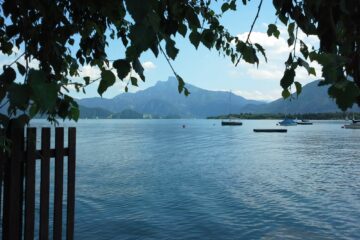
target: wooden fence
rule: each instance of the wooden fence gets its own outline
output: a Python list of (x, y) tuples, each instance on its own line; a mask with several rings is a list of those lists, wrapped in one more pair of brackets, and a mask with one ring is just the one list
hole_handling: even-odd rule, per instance
[[(36, 238), (41, 240), (52, 239), (58, 240), (64, 237), (69, 240), (73, 239), (74, 233), (75, 178), (75, 164), (76, 128), (68, 128), (68, 148), (64, 147), (64, 128), (55, 128), (55, 148), (51, 150), (51, 132), (50, 128), (41, 128), (41, 150), (36, 150), (36, 128), (27, 128), (25, 137), (25, 130), (18, 128), (12, 128), (8, 135), (12, 142), (11, 147), (11, 155), (9, 158), (5, 152), (0, 152), (0, 206), (2, 206), (2, 210), (0, 214), (2, 221), (2, 240), (12, 240), (23, 239), (28, 240)], [(65, 225), (65, 217), (63, 220), (63, 192), (64, 180), (67, 180), (66, 219), (66, 233), (63, 229), (63, 222)], [(50, 168), (52, 158), (54, 158), (54, 166), (53, 201), (50, 200), (50, 190), (51, 172), (52, 168)], [(40, 177), (36, 177), (36, 160), (40, 159)], [(67, 179), (64, 179), (64, 159), (67, 155)], [(36, 181), (40, 178), (40, 193), (36, 193)], [(53, 209), (53, 217), (52, 222), (49, 218), (50, 214), (50, 209)], [(50, 236), (49, 223), (52, 223), (52, 228), (53, 236)], [(39, 221), (35, 223), (36, 217), (34, 216), (38, 216)], [(39, 211), (35, 212), (37, 206), (39, 206)], [(53, 203), (53, 208), (50, 208), (50, 203)], [(34, 233), (37, 228), (39, 233)]]

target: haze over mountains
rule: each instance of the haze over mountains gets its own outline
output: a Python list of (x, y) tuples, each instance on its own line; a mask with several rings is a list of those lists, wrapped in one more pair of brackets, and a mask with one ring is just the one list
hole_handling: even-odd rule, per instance
[[(333, 100), (328, 97), (326, 86), (320, 87), (317, 86), (319, 81), (315, 81), (303, 86), (302, 94), (298, 97), (294, 96), (291, 101), (280, 98), (272, 102), (268, 103), (253, 100), (249, 100), (237, 95), (227, 92), (221, 91), (211, 91), (202, 89), (189, 84), (186, 85), (191, 93), (188, 97), (178, 93), (177, 88), (177, 80), (171, 76), (167, 81), (160, 81), (154, 86), (144, 90), (133, 93), (123, 93), (111, 99), (99, 98), (101, 97), (83, 99), (77, 100), (84, 110), (91, 112), (93, 108), (102, 113), (100, 117), (109, 113), (120, 113), (125, 110), (131, 110), (151, 116), (156, 116), (160, 117), (173, 116), (185, 118), (204, 118), (210, 116), (225, 115), (231, 113), (309, 113), (338, 112), (340, 111)], [(359, 111), (358, 107), (352, 110)]]

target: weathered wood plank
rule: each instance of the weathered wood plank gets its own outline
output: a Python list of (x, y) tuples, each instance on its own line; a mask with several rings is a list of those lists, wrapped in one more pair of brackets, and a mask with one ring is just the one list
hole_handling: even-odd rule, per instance
[(6, 168), (4, 172), (5, 173), (4, 186), (3, 223), (3, 239), (21, 239), (22, 202), (21, 200), (22, 194), (22, 182), (22, 166), (23, 148), (24, 133), (23, 129), (12, 127), (8, 135), (12, 141), (11, 150), (11, 156), (10, 161), (6, 162)]
[(41, 153), (42, 153), (41, 160), (41, 171), (40, 194), (40, 225), (39, 232), (40, 240), (45, 240), (49, 239), (49, 198), (50, 176), (50, 128), (42, 128), (42, 132)]
[[(2, 202), (3, 197), (2, 192), (3, 188), (4, 170), (6, 158), (6, 155), (4, 151), (0, 151), (0, 217), (2, 217), (2, 207), (1, 209), (2, 204), (3, 200)], [(0, 135), (4, 135), (5, 134), (3, 130), (4, 129), (0, 129)]]
[(34, 239), (34, 235), (35, 205), (35, 178), (36, 166), (35, 162), (36, 142), (36, 128), (27, 128), (27, 143), (26, 152), (25, 173), (26, 171), (25, 178), (25, 225), (24, 240), (30, 240)]
[(68, 160), (68, 169), (67, 202), (67, 221), (66, 238), (69, 240), (73, 240), (74, 238), (74, 219), (75, 197), (75, 175), (76, 153), (76, 128), (69, 128), (68, 131), (68, 147), (69, 151)]
[(54, 223), (53, 240), (62, 240), (62, 212), (63, 190), (63, 185), (64, 151), (64, 128), (56, 128), (55, 133), (55, 172), (54, 205), (54, 217), (53, 219)]

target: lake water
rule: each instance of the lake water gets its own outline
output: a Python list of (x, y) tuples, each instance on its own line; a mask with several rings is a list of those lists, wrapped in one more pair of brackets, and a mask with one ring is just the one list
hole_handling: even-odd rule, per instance
[(76, 239), (293, 239), (360, 239), (360, 130), (341, 129), (342, 121), (320, 121), (310, 126), (288, 127), (288, 133), (253, 133), (252, 128), (274, 127), (277, 121), (255, 120), (243, 121), (244, 126), (222, 127), (219, 120), (81, 120), (77, 125), (77, 161), (75, 235)]

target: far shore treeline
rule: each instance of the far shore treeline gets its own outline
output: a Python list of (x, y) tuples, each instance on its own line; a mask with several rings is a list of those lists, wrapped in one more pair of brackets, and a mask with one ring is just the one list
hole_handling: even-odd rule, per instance
[[(290, 118), (295, 119), (322, 120), (343, 120), (348, 119), (350, 120), (354, 118), (356, 119), (360, 119), (360, 112), (330, 112), (328, 113), (309, 113), (297, 114), (271, 113), (243, 113), (226, 115), (212, 116), (207, 117), (206, 119), (252, 119), (256, 120), (269, 119), (279, 119)], [(100, 108), (87, 108), (80, 105), (81, 111), (80, 119), (186, 119), (189, 117), (183, 117), (179, 115), (166, 115), (162, 116), (149, 114), (140, 113), (130, 109), (126, 109), (119, 113), (113, 113)]]
[[(320, 120), (337, 120), (352, 119), (353, 117), (356, 119), (360, 119), (360, 113), (350, 113), (340, 112), (336, 112), (334, 113), (316, 113), (294, 114), (288, 114), (287, 113), (286, 118), (299, 119)], [(242, 113), (238, 114), (234, 114), (208, 117), (207, 119), (227, 119), (231, 118), (246, 119), (282, 119), (286, 116), (282, 113), (273, 114), (267, 113), (261, 114), (245, 113)]]

